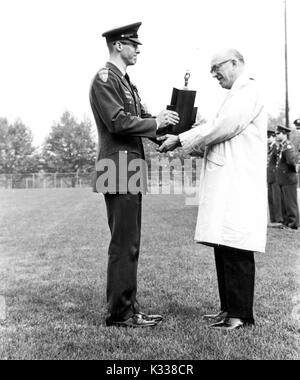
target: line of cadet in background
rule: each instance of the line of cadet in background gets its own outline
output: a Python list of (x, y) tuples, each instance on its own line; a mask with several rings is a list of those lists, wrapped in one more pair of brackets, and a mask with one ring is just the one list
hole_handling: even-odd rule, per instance
[(276, 130), (268, 128), (268, 164), (267, 173), (268, 191), (269, 213), (270, 220), (269, 227), (281, 228), (287, 230), (294, 231), (299, 228), (299, 211), (297, 195), (300, 167), (300, 118), (294, 121), (295, 128), (291, 129), (284, 126), (277, 126)]

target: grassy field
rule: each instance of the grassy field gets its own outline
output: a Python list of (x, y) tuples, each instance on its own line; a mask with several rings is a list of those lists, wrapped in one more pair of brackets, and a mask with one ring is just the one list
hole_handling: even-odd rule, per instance
[(210, 359), (214, 360), (233, 359), (299, 359), (299, 328), (295, 304), (299, 299), (299, 288), (300, 232), (293, 233), (275, 229), (269, 230), (267, 255), (256, 255), (257, 270), (256, 300), (255, 304), (257, 327), (228, 333), (210, 330), (200, 316), (206, 312), (218, 310), (218, 302), (215, 271), (212, 249), (192, 243), (197, 212), (197, 207), (186, 207), (182, 196), (148, 196), (144, 198), (142, 250), (139, 269), (139, 298), (145, 312), (151, 311), (164, 314), (167, 320), (154, 329), (138, 330), (110, 328), (104, 327), (107, 248), (109, 237), (103, 198), (87, 189), (66, 189), (62, 190), (36, 190), (0, 191), (0, 296), (6, 300), (6, 320), (0, 323), (0, 359), (147, 359), (151, 360), (162, 359)]

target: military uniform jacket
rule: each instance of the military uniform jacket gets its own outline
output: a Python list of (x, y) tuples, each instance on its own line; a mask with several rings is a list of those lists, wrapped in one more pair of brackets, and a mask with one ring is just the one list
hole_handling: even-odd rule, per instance
[[(140, 174), (143, 184), (140, 185), (145, 193), (147, 183), (146, 168), (143, 168), (131, 166), (131, 162), (138, 159), (140, 161), (145, 159), (142, 137), (151, 138), (155, 139), (156, 135), (157, 125), (156, 120), (146, 113), (143, 107), (136, 87), (130, 83), (116, 66), (108, 62), (103, 69), (99, 71), (92, 81), (90, 92), (90, 102), (97, 126), (99, 142), (98, 147), (96, 167), (97, 174), (95, 182), (94, 190), (99, 192), (120, 193), (125, 193), (129, 192), (128, 186), (130, 181), (134, 175)], [(108, 159), (110, 164), (114, 163), (110, 168), (110, 173), (109, 175), (112, 186), (116, 189), (103, 190), (99, 178), (105, 173), (107, 173), (107, 165)]]
[(268, 156), (267, 175), (267, 182), (268, 184), (272, 184), (276, 183), (276, 174), (278, 155), (278, 150), (276, 144), (272, 144), (271, 146), (268, 146)]
[(297, 184), (298, 178), (296, 169), (297, 157), (296, 153), (295, 148), (291, 142), (287, 140), (283, 145), (279, 151), (278, 161), (277, 166), (277, 179), (279, 185), (292, 185)]

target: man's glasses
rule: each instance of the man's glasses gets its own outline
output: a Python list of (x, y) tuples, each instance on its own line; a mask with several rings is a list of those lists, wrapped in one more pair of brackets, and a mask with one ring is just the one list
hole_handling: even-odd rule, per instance
[(228, 59), (228, 60), (222, 62), (218, 64), (213, 65), (211, 68), (210, 72), (211, 74), (216, 73), (218, 72), (223, 65), (231, 61), (232, 61), (232, 59)]

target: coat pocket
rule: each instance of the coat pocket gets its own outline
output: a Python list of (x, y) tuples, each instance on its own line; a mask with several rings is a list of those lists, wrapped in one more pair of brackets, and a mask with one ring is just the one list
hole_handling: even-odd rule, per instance
[(208, 169), (212, 169), (215, 167), (223, 167), (225, 164), (225, 157), (217, 153), (210, 151), (207, 155), (206, 160), (207, 158)]

